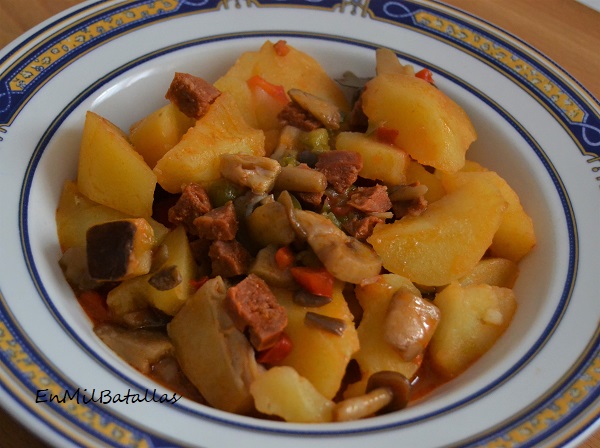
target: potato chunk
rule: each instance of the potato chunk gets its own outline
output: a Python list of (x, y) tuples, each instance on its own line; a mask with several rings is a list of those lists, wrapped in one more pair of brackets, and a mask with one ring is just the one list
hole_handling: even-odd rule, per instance
[(324, 397), (307, 379), (300, 376), (291, 366), (275, 366), (260, 376), (250, 385), (250, 391), (254, 399), (257, 410), (265, 414), (278, 416), (289, 422), (308, 423), (319, 423), (331, 421), (332, 417), (333, 402)]
[[(469, 164), (469, 172), (461, 172), (454, 174), (442, 174), (442, 181), (445, 187), (449, 192), (475, 177), (481, 177), (497, 187), (500, 191), (508, 205), (500, 226), (494, 236), (490, 249), (493, 256), (504, 258), (517, 262), (530, 252), (536, 243), (536, 239), (532, 220), (523, 207), (517, 194), (500, 175), (486, 169), (473, 162)], [(474, 171), (479, 167), (480, 171)]]
[(163, 243), (166, 247), (168, 256), (161, 267), (176, 267), (178, 272), (181, 276), (181, 282), (171, 289), (160, 290), (152, 286), (149, 281), (154, 273), (129, 279), (123, 282), (109, 292), (107, 300), (110, 309), (118, 316), (142, 307), (142, 299), (151, 306), (171, 316), (175, 315), (192, 294), (190, 282), (195, 276), (197, 268), (193, 258), (185, 231), (182, 227), (177, 227), (166, 236)]
[(160, 290), (153, 287), (148, 282), (151, 274), (143, 278), (148, 285), (148, 292), (146, 298), (151, 305), (169, 315), (175, 315), (188, 299), (191, 292), (190, 282), (195, 276), (197, 268), (189, 244), (185, 231), (183, 227), (177, 227), (166, 236), (163, 244), (167, 247), (168, 255), (163, 267), (176, 266), (182, 280), (178, 285), (173, 288), (165, 290)]
[(415, 161), (411, 161), (407, 168), (406, 175), (408, 184), (414, 184), (418, 183), (427, 187), (427, 193), (425, 193), (424, 197), (430, 204), (444, 196), (446, 193), (441, 180), (435, 173), (431, 173), (425, 169), (422, 165)]
[(400, 185), (406, 183), (406, 174), (410, 159), (407, 153), (398, 148), (379, 142), (361, 133), (349, 132), (341, 132), (336, 139), (336, 149), (359, 153), (362, 157), (363, 166), (359, 173), (360, 176), (370, 179), (379, 180), (389, 185)]
[(509, 288), (513, 288), (519, 274), (519, 269), (516, 263), (507, 259), (493, 257), (483, 259), (478, 263), (470, 273), (460, 279), (459, 282), (462, 286), (467, 286), (473, 284), (479, 284), (483, 283), (488, 285)]
[(171, 148), (177, 144), (190, 127), (194, 126), (195, 120), (184, 115), (174, 104), (170, 103), (153, 112), (131, 126), (129, 133), (129, 137), (135, 150), (142, 155), (147, 164), (152, 168), (156, 165), (157, 161), (165, 155)]
[(362, 96), (363, 102), (363, 109), (369, 120), (371, 128), (382, 126), (398, 131), (395, 141), (395, 145), (407, 152), (410, 156), (422, 164), (452, 172), (461, 169), (465, 161), (465, 154), (471, 144), (476, 138), (476, 133), (465, 111), (440, 90), (429, 83), (417, 77), (396, 73), (386, 73), (377, 76), (367, 83), (365, 91)]
[(194, 182), (205, 186), (220, 177), (220, 155), (225, 154), (235, 154), (242, 153), (264, 156), (264, 132), (251, 128), (244, 120), (232, 96), (224, 92), (216, 99), (207, 112), (182, 138), (179, 143), (172, 148), (159, 160), (154, 168), (159, 184), (167, 191), (173, 193), (181, 192), (182, 186)]
[[(338, 391), (348, 363), (359, 347), (358, 337), (353, 322), (353, 317), (342, 294), (343, 282), (336, 282), (334, 286), (333, 299), (331, 303), (316, 309), (309, 308), (298, 305), (293, 301), (293, 291), (273, 288), (280, 304), (286, 308), (288, 319), (288, 324), (285, 331), (292, 341), (293, 351), (280, 363), (294, 368), (300, 375), (310, 381), (319, 392), (327, 399), (332, 399)], [(323, 330), (318, 328), (306, 325), (305, 318), (307, 311), (313, 311), (320, 314), (340, 319), (346, 323), (345, 330), (341, 336)]]
[[(57, 231), (61, 248), (63, 252), (72, 247), (85, 247), (87, 230), (94, 225), (110, 221), (133, 218), (133, 216), (97, 203), (87, 198), (79, 191), (75, 182), (71, 181), (66, 181), (63, 188), (56, 213)], [(168, 228), (151, 218), (146, 218), (152, 228), (154, 235), (154, 245), (158, 244), (168, 232)]]
[(176, 357), (184, 373), (197, 388), (211, 406), (226, 411), (243, 414), (251, 412), (254, 408), (253, 399), (250, 393), (250, 385), (260, 374), (260, 366), (256, 363), (253, 350), (245, 336), (235, 328), (224, 307), (224, 301), (227, 287), (219, 276), (205, 283), (185, 304), (168, 326), (168, 333), (174, 345)]
[(459, 188), (433, 203), (420, 216), (407, 216), (393, 223), (377, 225), (368, 241), (383, 260), (383, 266), (392, 272), (406, 277), (415, 283), (430, 286), (442, 286), (467, 274), (472, 270), (491, 244), (492, 239), (500, 225), (506, 206), (503, 196), (496, 187), (483, 179), (473, 178), (471, 182), (467, 182)]
[(506, 329), (510, 323), (517, 307), (516, 299), (511, 289), (497, 287), (481, 284), (461, 287), (456, 281), (437, 294), (435, 302), (441, 313), (441, 319), (429, 346), (429, 351), (433, 367), (442, 374), (449, 377), (456, 376), (465, 370), (476, 360), (489, 350)]
[[(406, 291), (416, 296), (420, 296), (418, 289), (407, 279), (394, 274), (384, 274), (373, 278), (356, 287), (356, 296), (363, 310), (363, 316), (357, 331), (360, 344), (360, 349), (354, 356), (359, 365), (362, 375), (365, 380), (364, 387), (369, 376), (377, 372), (387, 370), (401, 373), (407, 378), (412, 378), (420, 365), (422, 359), (416, 358), (406, 362), (401, 352), (386, 340), (385, 323), (389, 307), (393, 297), (400, 291)], [(358, 394), (365, 393), (364, 389), (356, 392)]]
[(121, 130), (104, 118), (88, 110), (86, 117), (81, 144), (79, 160), (77, 183), (80, 191), (87, 197), (96, 202), (137, 217), (149, 217), (152, 213), (153, 196), (156, 184), (156, 176), (141, 156), (134, 149)]
[(258, 51), (244, 53), (223, 77), (216, 81), (214, 85), (223, 92), (229, 92), (235, 99), (246, 122), (254, 127), (265, 129), (272, 126), (277, 122), (273, 120), (264, 120), (259, 114), (256, 107), (257, 98), (248, 84), (248, 80), (255, 76), (259, 76), (273, 86), (280, 86), (285, 93), (293, 88), (299, 89), (328, 101), (335, 105), (342, 111), (348, 112), (349, 108), (344, 94), (336, 83), (329, 76), (315, 59), (303, 52), (284, 42), (274, 44), (267, 40)]

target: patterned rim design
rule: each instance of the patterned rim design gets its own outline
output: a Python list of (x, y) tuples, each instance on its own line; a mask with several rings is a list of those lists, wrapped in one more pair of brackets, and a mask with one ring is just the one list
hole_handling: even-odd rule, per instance
[[(572, 137), (594, 173), (600, 170), (597, 164), (600, 160), (600, 116), (597, 103), (580, 87), (574, 88), (553, 73), (558, 70), (549, 62), (531, 60), (520, 41), (516, 47), (495, 29), (485, 23), (462, 17), (455, 10), (407, 1), (358, 2), (310, 1), (281, 2), (274, 0), (250, 2), (259, 7), (294, 7), (315, 8), (325, 13), (359, 15), (366, 20), (377, 20), (429, 35), (457, 47), (479, 59), (518, 84), (551, 112)], [(16, 49), (0, 60), (1, 79), (0, 90), (0, 133), (5, 131), (36, 91), (74, 60), (105, 42), (141, 27), (182, 15), (205, 13), (222, 8), (234, 8), (242, 5), (207, 0), (191, 1), (123, 1), (113, 6), (102, 7), (102, 2), (92, 3), (51, 23), (27, 39), (21, 46), (33, 45), (13, 62)], [(152, 435), (92, 402), (83, 407), (52, 402), (53, 416), (41, 415), (26, 392), (46, 388), (56, 392), (75, 389), (31, 342), (19, 326), (0, 290), (0, 361), (4, 370), (3, 388), (31, 414), (43, 421), (73, 443), (90, 443), (90, 436), (99, 442), (115, 446), (166, 445), (167, 441), (156, 435)], [(496, 427), (463, 442), (460, 446), (533, 446), (558, 436), (561, 443), (567, 443), (591, 425), (598, 416), (597, 403), (600, 395), (600, 336), (597, 332), (572, 369), (554, 387), (522, 413)], [(488, 103), (520, 132), (551, 174), (562, 201), (571, 243), (568, 274), (560, 304), (542, 338), (513, 369), (489, 387), (495, 388), (522, 367), (549, 338), (568, 304), (577, 273), (578, 245), (577, 230), (568, 197), (549, 160), (531, 137), (514, 120), (482, 94), (466, 86), (462, 86)], [(27, 232), (27, 207), (30, 184), (38, 161), (47, 143), (66, 115), (83, 99), (114, 77), (141, 63), (141, 59), (122, 67), (82, 93), (52, 124), (37, 147), (24, 180), (19, 216), (23, 249), (33, 281), (51, 310), (55, 311), (35, 269)], [(199, 45), (207, 40), (200, 39), (148, 55), (146, 60), (189, 46)], [(60, 30), (49, 39), (35, 42), (39, 35), (50, 29)], [(309, 36), (318, 38), (334, 40), (331, 36)], [(221, 36), (216, 39), (236, 38), (241, 36)], [(349, 44), (369, 46), (368, 44), (348, 41)], [(419, 61), (402, 53), (403, 59)], [(333, 434), (325, 429), (315, 434)], [(577, 420), (575, 427), (562, 431)], [(469, 397), (460, 407), (476, 397)]]

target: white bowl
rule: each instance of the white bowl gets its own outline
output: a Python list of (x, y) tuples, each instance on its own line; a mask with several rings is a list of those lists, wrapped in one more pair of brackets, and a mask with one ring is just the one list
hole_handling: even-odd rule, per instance
[[(593, 426), (598, 415), (599, 343), (599, 222), (600, 108), (597, 102), (563, 70), (524, 43), (490, 25), (442, 5), (393, 1), (369, 2), (369, 9), (331, 1), (261, 2), (259, 6), (237, 2), (226, 8), (211, 1), (169, 1), (157, 2), (87, 2), (45, 23), (0, 53), (2, 135), (0, 146), (0, 197), (2, 202), (0, 245), (0, 383), (6, 408), (58, 445), (138, 443), (211, 446), (328, 446), (401, 445), (413, 447), (496, 445), (537, 446), (546, 443), (569, 444)], [(265, 39), (281, 39), (315, 57), (334, 78), (349, 69), (360, 76), (373, 76), (375, 47), (384, 46), (395, 50), (403, 61), (433, 70), (437, 86), (465, 108), (480, 136), (467, 155), (501, 174), (518, 193), (535, 226), (538, 245), (523, 262), (515, 291), (520, 305), (511, 326), (495, 346), (463, 374), (401, 412), (353, 423), (305, 425), (260, 420), (226, 413), (182, 399), (175, 403), (117, 401), (128, 393), (172, 397), (172, 393), (132, 369), (98, 340), (57, 265), (60, 256), (54, 215), (64, 180), (75, 179), (80, 137), (86, 109), (96, 111), (124, 129), (165, 102), (163, 95), (175, 71), (190, 72), (209, 80), (218, 79), (243, 51), (258, 49)], [(59, 395), (94, 392), (95, 401), (44, 402), (50, 392)]]

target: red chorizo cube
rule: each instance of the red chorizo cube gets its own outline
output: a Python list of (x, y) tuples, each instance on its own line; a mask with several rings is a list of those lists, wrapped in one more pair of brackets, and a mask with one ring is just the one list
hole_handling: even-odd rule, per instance
[(363, 168), (362, 158), (360, 154), (350, 151), (334, 150), (320, 153), (316, 168), (325, 175), (329, 184), (339, 193), (343, 193), (357, 180), (359, 171)]
[(388, 195), (387, 187), (380, 184), (378, 184), (371, 187), (358, 187), (351, 195), (348, 204), (357, 209), (366, 213), (386, 212), (392, 208), (392, 203)]
[(168, 218), (169, 222), (175, 225), (183, 225), (188, 233), (193, 234), (197, 233), (193, 223), (196, 218), (203, 215), (212, 209), (209, 197), (205, 189), (201, 186), (194, 183), (190, 183), (184, 187), (181, 195), (173, 207), (168, 210)]
[(197, 218), (193, 221), (197, 234), (202, 238), (213, 240), (231, 241), (235, 238), (238, 228), (238, 223), (234, 206), (231, 200), (223, 206), (216, 208)]
[(309, 112), (303, 109), (295, 103), (291, 102), (284, 107), (278, 115), (279, 121), (284, 125), (290, 125), (298, 128), (304, 131), (311, 131), (323, 127), (323, 124), (319, 121)]
[(252, 259), (250, 253), (245, 249), (243, 245), (236, 240), (230, 241), (216, 241), (212, 243), (209, 249), (209, 257), (211, 261), (212, 273), (213, 276), (232, 277), (244, 274), (248, 272)]
[(267, 284), (258, 276), (251, 274), (243, 280), (243, 281), (228, 289), (225, 304), (227, 310), (237, 328), (241, 331), (249, 330), (250, 341), (256, 350), (261, 351), (274, 345), (287, 325), (288, 321), (285, 308), (281, 306)]
[(205, 115), (211, 105), (221, 93), (220, 91), (211, 84), (201, 78), (185, 73), (175, 73), (174, 77), (168, 90), (165, 97), (177, 106), (180, 111), (191, 118), (198, 119)]
[(343, 227), (346, 232), (355, 238), (362, 241), (366, 240), (373, 232), (374, 227), (378, 224), (384, 222), (384, 220), (378, 217), (374, 216), (367, 216), (365, 217), (356, 217), (344, 223)]

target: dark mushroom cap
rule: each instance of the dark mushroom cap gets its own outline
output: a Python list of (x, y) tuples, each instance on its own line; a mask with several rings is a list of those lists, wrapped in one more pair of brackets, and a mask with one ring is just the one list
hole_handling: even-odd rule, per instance
[(405, 376), (398, 372), (390, 371), (380, 371), (371, 375), (368, 380), (366, 390), (367, 393), (379, 388), (386, 388), (390, 390), (393, 396), (392, 401), (378, 412), (378, 414), (383, 414), (393, 412), (405, 408), (409, 401), (411, 389), (411, 385), (409, 380)]

